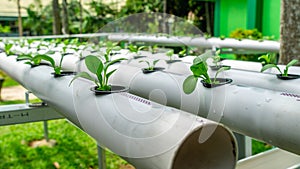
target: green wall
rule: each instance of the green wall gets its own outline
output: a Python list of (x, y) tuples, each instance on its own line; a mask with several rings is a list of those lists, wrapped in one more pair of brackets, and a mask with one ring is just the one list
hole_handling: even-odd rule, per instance
[(279, 39), (280, 35), (280, 1), (282, 0), (264, 0), (263, 3), (263, 7), (262, 26), (262, 32), (264, 36), (270, 36), (274, 35), (276, 39)]
[[(229, 36), (230, 32), (238, 28), (246, 28), (247, 24), (247, 0), (221, 0), (220, 3), (220, 11), (221, 9), (219, 16), (220, 14), (220, 30), (219, 35), (222, 35)], [(218, 36), (217, 33), (216, 31), (216, 36)]]
[(222, 35), (229, 36), (230, 32), (238, 28), (251, 29), (256, 28), (263, 33), (264, 36), (270, 36), (274, 35), (276, 39), (279, 39), (280, 33), (280, 0), (216, 0), (216, 9), (215, 14), (216, 12), (215, 20), (215, 35), (213, 36), (218, 36)]

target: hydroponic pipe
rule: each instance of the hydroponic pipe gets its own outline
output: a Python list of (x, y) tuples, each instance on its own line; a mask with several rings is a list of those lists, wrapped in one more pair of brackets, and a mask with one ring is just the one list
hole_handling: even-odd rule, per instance
[(236, 39), (228, 38), (222, 40), (219, 38), (210, 38), (206, 39), (205, 37), (176, 37), (172, 36), (168, 37), (164, 36), (144, 35), (126, 34), (125, 34), (112, 34), (108, 35), (108, 40), (115, 41), (120, 41), (139, 42), (143, 42), (156, 44), (160, 44), (168, 46), (189, 46), (212, 49), (213, 47), (222, 48), (244, 49), (249, 50), (262, 51), (275, 52), (279, 52), (280, 45), (279, 42), (266, 40), (262, 41), (258, 41), (246, 39), (244, 39), (240, 41)]
[[(297, 94), (300, 94), (300, 89), (299, 82), (300, 84), (300, 79), (288, 80), (282, 80), (277, 78), (275, 74), (278, 74), (278, 70), (274, 68), (264, 72), (260, 72), (261, 68), (262, 67), (260, 63), (251, 62), (235, 61), (224, 60), (221, 64), (226, 65), (233, 67), (230, 70), (223, 73), (221, 73), (224, 77), (233, 79), (233, 84), (238, 85), (242, 85), (262, 88), (270, 90), (273, 90), (285, 92)], [(166, 72), (174, 73), (185, 76), (191, 74), (190, 67), (192, 62), (194, 58), (192, 57), (182, 58), (182, 62), (173, 63), (171, 64), (166, 64), (165, 60), (169, 59), (163, 54), (157, 54), (153, 55), (149, 55), (148, 61), (152, 61), (156, 59), (162, 59), (157, 65), (159, 67), (164, 67)], [(128, 64), (132, 66), (143, 68), (147, 65), (144, 63), (139, 63), (139, 60), (131, 60)], [(289, 73), (296, 74), (300, 75), (300, 67), (293, 66), (289, 68)], [(209, 73), (213, 78), (216, 72), (217, 71), (209, 69)], [(285, 65), (279, 65), (280, 69), (284, 69)]]
[(211, 89), (204, 88), (199, 81), (195, 91), (190, 96), (183, 93), (182, 85), (186, 76), (163, 72), (157, 72), (144, 75), (139, 68), (126, 65), (121, 65), (118, 72), (112, 79), (114, 83), (125, 85), (130, 87), (130, 92), (145, 98), (149, 98), (159, 103), (178, 108), (191, 113), (199, 115), (224, 124), (236, 132), (261, 140), (288, 151), (300, 154), (300, 137), (299, 133), (300, 115), (299, 111), (300, 103), (300, 95), (283, 92), (278, 92), (249, 86), (227, 85)]
[[(279, 91), (291, 93), (296, 94), (300, 94), (300, 87), (299, 85), (300, 81), (300, 77), (299, 79), (287, 80), (282, 80), (277, 78), (275, 75), (279, 73), (277, 69), (272, 69), (266, 70), (264, 73), (260, 72), (261, 68), (262, 67), (260, 63), (248, 62), (243, 63), (242, 61), (224, 61), (223, 63), (224, 65), (228, 65), (232, 67), (232, 69), (228, 71), (226, 71), (225, 75), (226, 77), (234, 79), (234, 80), (233, 84), (250, 86), (264, 88), (266, 89)], [(300, 75), (300, 67), (293, 66), (289, 68), (289, 73), (292, 74), (296, 74)], [(285, 65), (279, 65), (279, 66), (282, 71), (285, 67)], [(216, 72), (214, 71), (210, 73), (214, 74)]]
[(33, 68), (20, 62), (16, 62), (13, 56), (7, 58), (3, 52), (0, 56), (0, 68), (37, 96), (46, 102), (73, 123), (94, 138), (99, 144), (108, 148), (114, 152), (122, 156), (139, 169), (180, 169), (187, 168), (191, 169), (210, 168), (231, 169), (235, 167), (236, 161), (236, 143), (231, 132), (223, 126), (211, 121), (173, 108), (167, 107), (128, 93), (118, 93), (100, 96), (96, 96), (90, 91), (91, 83), (87, 81), (78, 79), (69, 88), (69, 84), (72, 78), (70, 76), (55, 78), (50, 73), (54, 70), (47, 66), (40, 66)]

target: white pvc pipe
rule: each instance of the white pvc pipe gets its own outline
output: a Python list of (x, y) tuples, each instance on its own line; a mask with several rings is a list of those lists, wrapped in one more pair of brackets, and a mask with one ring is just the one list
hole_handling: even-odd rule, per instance
[[(300, 84), (300, 79), (288, 80), (282, 80), (277, 78), (275, 74), (278, 74), (278, 70), (274, 69), (267, 70), (266, 72), (260, 72), (261, 68), (262, 67), (260, 63), (253, 62), (233, 61), (226, 60), (222, 61), (223, 66), (224, 65), (232, 66), (231, 70), (225, 72), (220, 74), (224, 77), (234, 79), (232, 84), (239, 85), (257, 87), (266, 89), (279, 91), (297, 94), (300, 94), (300, 89), (299, 82)], [(190, 68), (192, 61), (195, 57), (179, 58), (185, 62), (179, 62), (171, 64), (168, 64), (163, 60), (168, 58), (163, 54), (159, 54), (157, 55), (150, 55), (146, 60), (150, 61), (157, 59), (163, 59), (156, 65), (159, 67), (164, 67), (166, 72), (172, 73), (180, 75), (186, 76), (191, 74)], [(140, 58), (137, 60), (131, 60), (128, 64), (132, 66), (141, 68), (146, 66), (145, 64), (139, 63)], [(293, 66), (288, 70), (292, 74), (300, 74), (300, 67)], [(216, 72), (217, 71), (209, 69), (209, 74), (213, 77)], [(280, 69), (284, 69), (285, 65), (279, 65)]]
[(7, 57), (2, 53), (0, 56), (0, 68), (37, 96), (48, 103), (52, 107), (62, 114), (73, 123), (94, 138), (99, 144), (108, 148), (114, 152), (122, 156), (138, 168), (143, 169), (148, 169), (152, 168), (161, 169), (180, 169), (187, 168), (191, 169), (208, 168), (233, 169), (236, 164), (236, 143), (231, 132), (223, 126), (209, 120), (169, 107), (164, 106), (128, 93), (118, 93), (100, 96), (95, 96), (89, 89), (92, 85), (89, 81), (77, 79), (70, 88), (68, 85), (73, 76), (55, 78), (51, 75), (52, 69), (47, 66), (40, 66), (33, 68), (20, 62), (16, 62), (14, 57)]
[[(277, 78), (276, 76), (279, 72), (275, 69), (271, 69), (266, 71), (262, 73), (260, 72), (261, 68), (262, 67), (260, 63), (251, 62), (235, 61), (225, 61), (221, 62), (225, 65), (228, 65), (232, 67), (232, 69), (226, 72), (226, 77), (234, 79), (233, 83), (239, 85), (244, 85), (258, 87), (267, 89), (297, 94), (300, 94), (300, 89), (299, 82), (300, 84), (300, 79), (288, 80), (282, 80)], [(300, 67), (292, 66), (289, 70), (290, 75), (291, 74), (296, 74), (300, 75)], [(279, 65), (280, 69), (284, 69), (285, 65)]]
[(121, 65), (118, 72), (112, 79), (114, 83), (125, 85), (130, 87), (130, 92), (139, 96), (153, 100), (159, 103), (178, 108), (224, 124), (233, 130), (240, 133), (266, 142), (294, 153), (300, 154), (300, 137), (299, 133), (300, 115), (299, 111), (300, 103), (300, 95), (297, 95), (284, 92), (278, 92), (259, 88), (233, 85), (227, 85), (211, 89), (204, 88), (199, 82), (196, 89), (192, 94), (188, 95), (183, 93), (182, 85), (186, 76), (177, 75), (172, 73), (158, 72), (145, 75), (141, 72), (140, 68), (126, 65)]
[(158, 44), (162, 44), (168, 46), (168, 45), (173, 46), (190, 46), (204, 48), (208, 48), (212, 49), (213, 47), (222, 48), (244, 49), (249, 50), (262, 51), (275, 52), (279, 52), (280, 47), (280, 43), (276, 41), (272, 41), (266, 40), (260, 42), (255, 40), (244, 39), (240, 41), (235, 39), (229, 38), (222, 40), (219, 38), (209, 38), (207, 39), (203, 37), (176, 37), (172, 36), (168, 37), (162, 36), (147, 35), (121, 34), (110, 34), (109, 36), (108, 34), (108, 39), (114, 41), (121, 41), (138, 42), (142, 42)]

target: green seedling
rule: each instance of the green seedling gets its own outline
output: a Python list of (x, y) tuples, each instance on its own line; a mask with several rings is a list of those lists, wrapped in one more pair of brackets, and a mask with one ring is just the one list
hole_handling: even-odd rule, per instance
[(230, 67), (221, 67), (216, 73), (212, 81), (208, 73), (208, 67), (206, 62), (207, 61), (203, 59), (198, 57), (196, 58), (195, 58), (191, 67), (190, 68), (193, 74), (189, 76), (184, 80), (183, 85), (183, 89), (184, 93), (189, 94), (191, 94), (195, 89), (199, 78), (202, 79), (205, 83), (212, 84), (218, 84), (219, 82), (218, 80), (217, 82), (217, 77), (219, 74), (219, 73), (230, 69)]
[(262, 65), (264, 65), (271, 64), (276, 62), (276, 58), (274, 54), (273, 55), (269, 53), (268, 54), (260, 56), (258, 59), (260, 62), (261, 60)]
[(70, 41), (69, 39), (65, 39), (63, 42), (63, 43), (65, 46), (69, 45)]
[(116, 51), (121, 50), (121, 47), (119, 46), (114, 46), (115, 45), (108, 47), (107, 45), (106, 50), (106, 52), (102, 55), (105, 61), (106, 62), (110, 62), (111, 61), (112, 51)]
[(158, 49), (158, 45), (156, 44), (152, 46), (151, 45), (151, 50), (152, 54), (157, 53)]
[(11, 49), (13, 46), (13, 44), (11, 43), (7, 43), (9, 44), (5, 44), (4, 50), (7, 55), (7, 56), (12, 55), (16, 54), (15, 53), (11, 51)]
[(179, 51), (178, 55), (181, 57), (183, 57), (187, 55), (187, 48), (186, 47), (182, 47), (182, 49), (183, 50)]
[(29, 47), (35, 40), (33, 39), (27, 39), (27, 43)]
[(108, 68), (115, 63), (125, 59), (126, 58), (121, 58), (107, 62), (103, 63), (102, 60), (95, 56), (91, 55), (90, 55), (85, 58), (85, 62), (86, 66), (91, 73), (95, 75), (96, 75), (97, 79), (93, 78), (89, 73), (85, 72), (81, 72), (76, 75), (71, 81), (70, 84), (76, 79), (80, 77), (83, 78), (87, 79), (95, 83), (97, 87), (97, 90), (108, 91), (112, 90), (111, 89), (111, 85), (108, 84), (109, 79), (110, 77), (117, 69), (111, 70), (113, 71), (108, 72)]
[(275, 64), (268, 64), (262, 67), (261, 72), (263, 72), (268, 69), (272, 68), (276, 68), (280, 73), (281, 75), (282, 73), (282, 76), (286, 77), (288, 76), (288, 72), (289, 68), (290, 67), (297, 64), (298, 62), (298, 60), (296, 59), (294, 59), (290, 61), (286, 66), (283, 72), (281, 71), (279, 67)]
[(140, 51), (146, 47), (147, 46), (138, 46), (131, 44), (128, 46), (129, 51), (133, 53), (136, 53), (137, 56), (139, 56)]
[(172, 49), (166, 52), (166, 56), (168, 56), (170, 61), (172, 61), (173, 60), (174, 50)]
[(221, 58), (219, 54), (220, 54), (220, 50), (218, 50), (214, 53), (216, 54), (212, 57), (214, 65), (217, 67), (220, 67), (220, 64)]
[(146, 60), (142, 60), (138, 62), (140, 63), (144, 63), (143, 62), (147, 64), (148, 67), (144, 69), (151, 71), (153, 71), (155, 67), (155, 65), (161, 60), (158, 59), (153, 61), (152, 62), (152, 63)]
[(62, 41), (62, 39), (60, 38), (56, 38), (58, 39), (53, 40), (53, 42), (55, 45), (56, 48)]
[(36, 66), (40, 65), (41, 61), (41, 59), (42, 55), (40, 54), (35, 55), (31, 54), (20, 54), (17, 58), (17, 60), (26, 60), (25, 64), (30, 64), (28, 65)]
[(51, 57), (47, 55), (39, 55), (35, 58), (39, 59), (44, 60), (50, 63), (50, 64), (54, 71), (55, 75), (60, 75), (62, 70), (62, 64), (64, 57), (64, 55), (62, 55), (58, 65), (56, 65), (55, 60)]

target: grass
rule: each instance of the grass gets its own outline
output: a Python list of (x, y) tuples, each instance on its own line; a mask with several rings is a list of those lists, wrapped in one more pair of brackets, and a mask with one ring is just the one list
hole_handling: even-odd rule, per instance
[[(1, 158), (0, 168), (11, 169), (45, 168), (50, 169), (56, 169), (54, 163), (58, 163), (61, 169), (93, 169), (98, 168), (97, 146), (94, 140), (82, 131), (63, 119), (57, 120), (48, 121), (49, 135), (49, 139), (54, 139), (57, 143), (53, 148), (45, 146), (33, 148), (28, 145), (33, 141), (43, 139), (43, 123), (39, 122), (22, 124), (5, 126), (0, 126), (0, 160)], [(115, 154), (107, 150), (106, 153), (106, 163), (107, 169), (121, 169), (121, 166), (128, 166), (128, 163)], [(13, 101), (8, 101), (0, 102), (0, 105), (24, 103), (24, 101), (18, 100)], [(37, 100), (32, 101), (36, 102)]]
[(272, 146), (266, 143), (259, 141), (258, 141), (254, 139), (252, 139), (252, 153), (253, 155), (269, 150), (273, 148)]
[(16, 86), (20, 84), (14, 80), (6, 74), (1, 70), (0, 71), (0, 77), (4, 78), (5, 80), (2, 87), (7, 87)]
[[(49, 132), (49, 138), (56, 140), (57, 144), (52, 148), (45, 146), (33, 148), (28, 145), (31, 141), (43, 139), (43, 123), (41, 122), (30, 123), (0, 127), (0, 160), (1, 158), (0, 168), (13, 169), (42, 168), (53, 169), (55, 168), (54, 163), (58, 163), (61, 169), (86, 169), (90, 168), (93, 169), (98, 167), (97, 152), (96, 142), (86, 134), (63, 119), (61, 120), (53, 120), (48, 122)], [(114, 154), (109, 151), (106, 151), (107, 161), (107, 169), (119, 169), (122, 164), (125, 166), (126, 162)]]
[[(25, 102), (24, 100), (6, 100), (4, 101), (0, 101), (0, 105), (14, 104), (26, 103)], [(0, 129), (0, 131), (1, 131), (1, 130)]]

